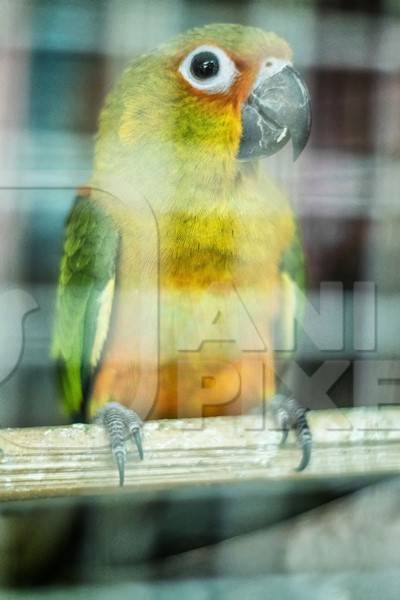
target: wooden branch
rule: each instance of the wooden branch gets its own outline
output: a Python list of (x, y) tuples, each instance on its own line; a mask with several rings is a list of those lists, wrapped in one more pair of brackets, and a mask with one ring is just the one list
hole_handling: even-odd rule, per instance
[[(233, 481), (333, 477), (394, 474), (400, 472), (400, 411), (394, 408), (379, 409), (356, 409), (314, 412), (308, 415), (314, 438), (314, 450), (311, 464), (305, 472), (297, 474), (294, 470), (300, 459), (299, 450), (291, 439), (285, 448), (279, 448), (280, 435), (268, 418), (263, 426), (261, 417), (219, 417), (215, 418), (154, 421), (147, 422), (144, 427), (145, 460), (141, 463), (130, 440), (127, 458), (126, 486), (131, 490), (163, 489), (188, 484), (204, 484)], [(116, 489), (118, 484), (117, 471), (103, 430), (99, 426), (79, 424), (65, 427), (7, 429), (0, 431), (0, 500), (77, 494)]]

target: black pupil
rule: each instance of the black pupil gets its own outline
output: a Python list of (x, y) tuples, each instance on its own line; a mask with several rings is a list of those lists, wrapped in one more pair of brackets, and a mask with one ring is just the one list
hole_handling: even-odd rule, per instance
[(191, 63), (191, 72), (197, 79), (201, 79), (203, 80), (214, 76), (218, 74), (219, 68), (219, 62), (217, 57), (213, 52), (203, 51), (194, 56)]

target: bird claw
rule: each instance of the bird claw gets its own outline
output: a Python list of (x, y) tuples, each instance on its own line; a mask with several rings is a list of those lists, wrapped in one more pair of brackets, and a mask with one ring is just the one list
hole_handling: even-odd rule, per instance
[(311, 431), (308, 424), (306, 416), (306, 411), (295, 399), (280, 395), (276, 395), (273, 399), (271, 403), (272, 412), (274, 420), (278, 427), (282, 432), (281, 446), (285, 444), (290, 430), (295, 432), (297, 442), (302, 452), (301, 460), (295, 471), (299, 472), (305, 469), (309, 463), (311, 458), (312, 444), (312, 438)]
[(117, 465), (119, 476), (119, 485), (123, 487), (124, 481), (126, 458), (126, 444), (127, 434), (131, 436), (137, 448), (140, 459), (143, 460), (143, 449), (141, 431), (143, 423), (138, 415), (132, 410), (116, 402), (110, 402), (97, 413), (95, 420), (101, 422), (105, 429), (109, 438), (113, 455)]

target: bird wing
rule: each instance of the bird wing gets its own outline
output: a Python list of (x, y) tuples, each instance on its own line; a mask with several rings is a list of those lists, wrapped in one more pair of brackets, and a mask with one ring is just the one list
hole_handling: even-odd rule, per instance
[(84, 413), (87, 393), (94, 370), (99, 362), (107, 335), (111, 316), (115, 285), (120, 236), (117, 227), (111, 218), (94, 199), (95, 191), (85, 195), (78, 195), (67, 222), (55, 313), (55, 326), (52, 352), (58, 363), (58, 375), (65, 409), (70, 414)]
[(306, 285), (306, 276), (304, 254), (303, 246), (297, 229), (290, 245), (284, 254), (280, 267), (282, 290), (282, 299), (281, 308), (277, 322), (276, 334), (281, 343), (277, 347), (289, 348), (294, 351), (296, 344), (295, 336), (297, 328), (297, 324), (301, 323), (304, 310), (304, 297)]

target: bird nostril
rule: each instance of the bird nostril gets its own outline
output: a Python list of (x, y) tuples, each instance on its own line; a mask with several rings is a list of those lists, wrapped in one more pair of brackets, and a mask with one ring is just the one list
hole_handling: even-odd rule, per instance
[(272, 61), (266, 61), (265, 66), (268, 67), (272, 67), (273, 65)]

